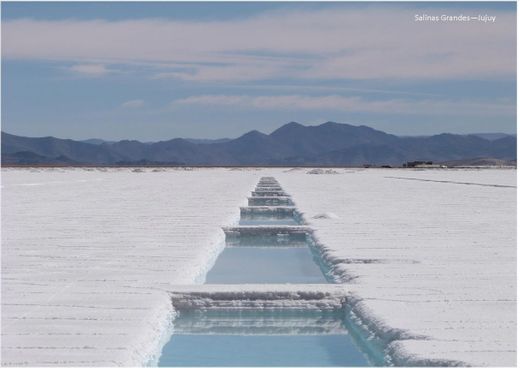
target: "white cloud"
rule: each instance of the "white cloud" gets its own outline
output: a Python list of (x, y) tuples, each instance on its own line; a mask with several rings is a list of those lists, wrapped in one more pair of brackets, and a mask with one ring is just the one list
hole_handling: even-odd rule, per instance
[(144, 106), (144, 101), (140, 99), (135, 99), (137, 100), (130, 100), (125, 102), (121, 104), (122, 107), (127, 108), (140, 108)]
[(370, 100), (355, 96), (349, 97), (337, 95), (315, 96), (289, 95), (265, 96), (221, 95), (199, 95), (176, 100), (171, 103), (171, 107), (178, 107), (195, 105), (223, 107), (232, 107), (249, 109), (274, 110), (301, 110), (363, 112), (390, 114), (413, 114), (448, 115), (452, 116), (463, 115), (508, 115), (513, 116), (516, 111), (515, 103), (500, 101), (481, 103), (465, 100), (460, 101), (425, 99), (418, 100), (412, 99), (400, 99)]
[[(346, 10), (341, 8), (310, 12), (299, 11), (270, 13), (240, 20), (226, 21), (179, 21), (152, 19), (115, 21), (97, 20), (72, 20), (50, 21), (27, 19), (9, 20), (2, 23), (3, 58), (41, 59), (108, 63), (156, 65), (155, 78), (175, 78), (196, 81), (244, 81), (283, 78), (334, 79), (412, 78), (419, 79), (513, 77), (516, 71), (516, 18), (514, 12), (494, 11), (497, 18), (496, 23), (414, 23), (414, 15), (417, 11), (410, 4), (409, 9), (404, 7), (390, 7)], [(447, 12), (437, 6), (430, 11), (420, 10), (434, 14)], [(98, 66), (100, 75), (103, 69)], [(458, 12), (452, 8), (450, 13)]]
[(101, 64), (77, 64), (68, 68), (68, 70), (87, 76), (98, 77), (111, 73), (112, 71), (108, 69), (105, 65)]
[[(190, 81), (226, 81), (233, 82), (262, 80), (280, 77), (282, 72), (283, 68), (279, 66), (258, 64), (254, 65), (249, 64), (245, 65), (208, 66), (196, 68), (193, 72), (168, 72), (155, 74), (153, 79), (163, 79), (167, 78), (180, 79)], [(289, 70), (284, 76), (292, 76)]]

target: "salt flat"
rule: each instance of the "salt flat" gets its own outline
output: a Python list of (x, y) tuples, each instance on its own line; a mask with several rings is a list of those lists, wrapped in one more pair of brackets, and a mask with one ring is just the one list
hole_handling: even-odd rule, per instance
[(474, 365), (513, 366), (516, 360), (516, 170), (338, 170), (336, 175), (307, 175), (305, 170), (296, 170), (276, 176), (284, 189), (292, 195), (296, 205), (313, 228), (329, 259), (336, 263), (336, 271), (340, 278), (351, 283), (350, 289), (359, 300), (354, 308), (378, 330), (392, 342), (390, 346), (398, 364), (458, 363)]
[(237, 223), (240, 206), (245, 204), (247, 193), (254, 188), (258, 175), (253, 171), (240, 172), (223, 169), (196, 171), (133, 172), (129, 169), (101, 171), (67, 170), (3, 170), (2, 187), (2, 365), (48, 365), (140, 365), (153, 358), (161, 349), (159, 340), (170, 317), (172, 303), (165, 291), (170, 283), (194, 283), (204, 277), (205, 269), (200, 265), (207, 265), (224, 246), (221, 226)]
[(2, 365), (139, 365), (157, 358), (172, 314), (170, 295), (179, 285), (200, 283), (215, 257), (222, 249), (224, 236), (220, 226), (236, 224), (241, 207), (261, 176), (274, 176), (292, 197), (317, 237), (326, 257), (334, 263), (338, 280), (345, 282), (355, 313), (380, 337), (389, 341), (389, 351), (400, 364), (425, 364), (516, 365), (516, 170), (370, 170), (336, 169), (337, 175), (308, 175), (308, 169), (230, 170), (226, 169), (164, 170), (134, 172), (130, 169), (40, 169), (36, 170), (2, 169)]

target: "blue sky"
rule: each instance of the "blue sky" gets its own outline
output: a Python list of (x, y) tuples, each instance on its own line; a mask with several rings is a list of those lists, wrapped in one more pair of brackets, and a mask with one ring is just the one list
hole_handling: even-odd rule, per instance
[[(53, 136), (77, 139), (88, 138), (158, 140), (180, 137), (208, 138), (235, 137), (255, 128), (267, 133), (290, 121), (311, 125), (332, 121), (366, 125), (399, 135), (420, 135), (441, 133), (516, 132), (516, 3), (153, 3), (4, 3), (2, 7), (2, 130), (26, 136)], [(495, 22), (442, 23), (414, 22), (414, 14), (443, 15), (489, 15), (497, 17)]]

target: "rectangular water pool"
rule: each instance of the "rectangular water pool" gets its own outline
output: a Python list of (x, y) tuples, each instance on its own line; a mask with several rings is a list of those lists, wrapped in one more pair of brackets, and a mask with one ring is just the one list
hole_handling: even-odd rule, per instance
[(295, 311), (227, 311), (209, 312), (183, 312), (174, 322), (174, 334), (164, 348), (158, 366), (368, 366), (369, 362), (356, 346), (344, 325), (340, 316), (334, 313)]
[(251, 217), (242, 216), (238, 224), (243, 226), (266, 225), (273, 226), (282, 225), (286, 225), (295, 226), (300, 224), (292, 217), (280, 218), (275, 218), (266, 216), (264, 217), (257, 216), (255, 217), (251, 216)]
[(206, 284), (237, 284), (260, 283), (327, 283), (326, 279), (313, 257), (312, 253), (307, 246), (299, 247), (255, 247), (245, 246), (231, 247), (227, 246), (218, 257), (212, 269), (207, 273)]

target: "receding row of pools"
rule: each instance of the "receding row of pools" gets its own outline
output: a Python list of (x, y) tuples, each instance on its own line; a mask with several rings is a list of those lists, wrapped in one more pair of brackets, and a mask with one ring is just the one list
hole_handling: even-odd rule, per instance
[[(183, 310), (174, 320), (174, 332), (169, 342), (164, 346), (158, 366), (364, 366), (385, 364), (384, 359), (376, 353), (357, 335), (344, 310), (325, 311), (313, 310), (256, 309), (252, 310)], [(274, 178), (262, 178), (249, 199), (249, 206), (241, 209), (241, 217), (237, 227), (226, 228), (226, 246), (206, 276), (206, 284), (317, 284), (331, 283), (319, 255), (314, 249), (312, 240), (290, 197), (282, 189)]]

